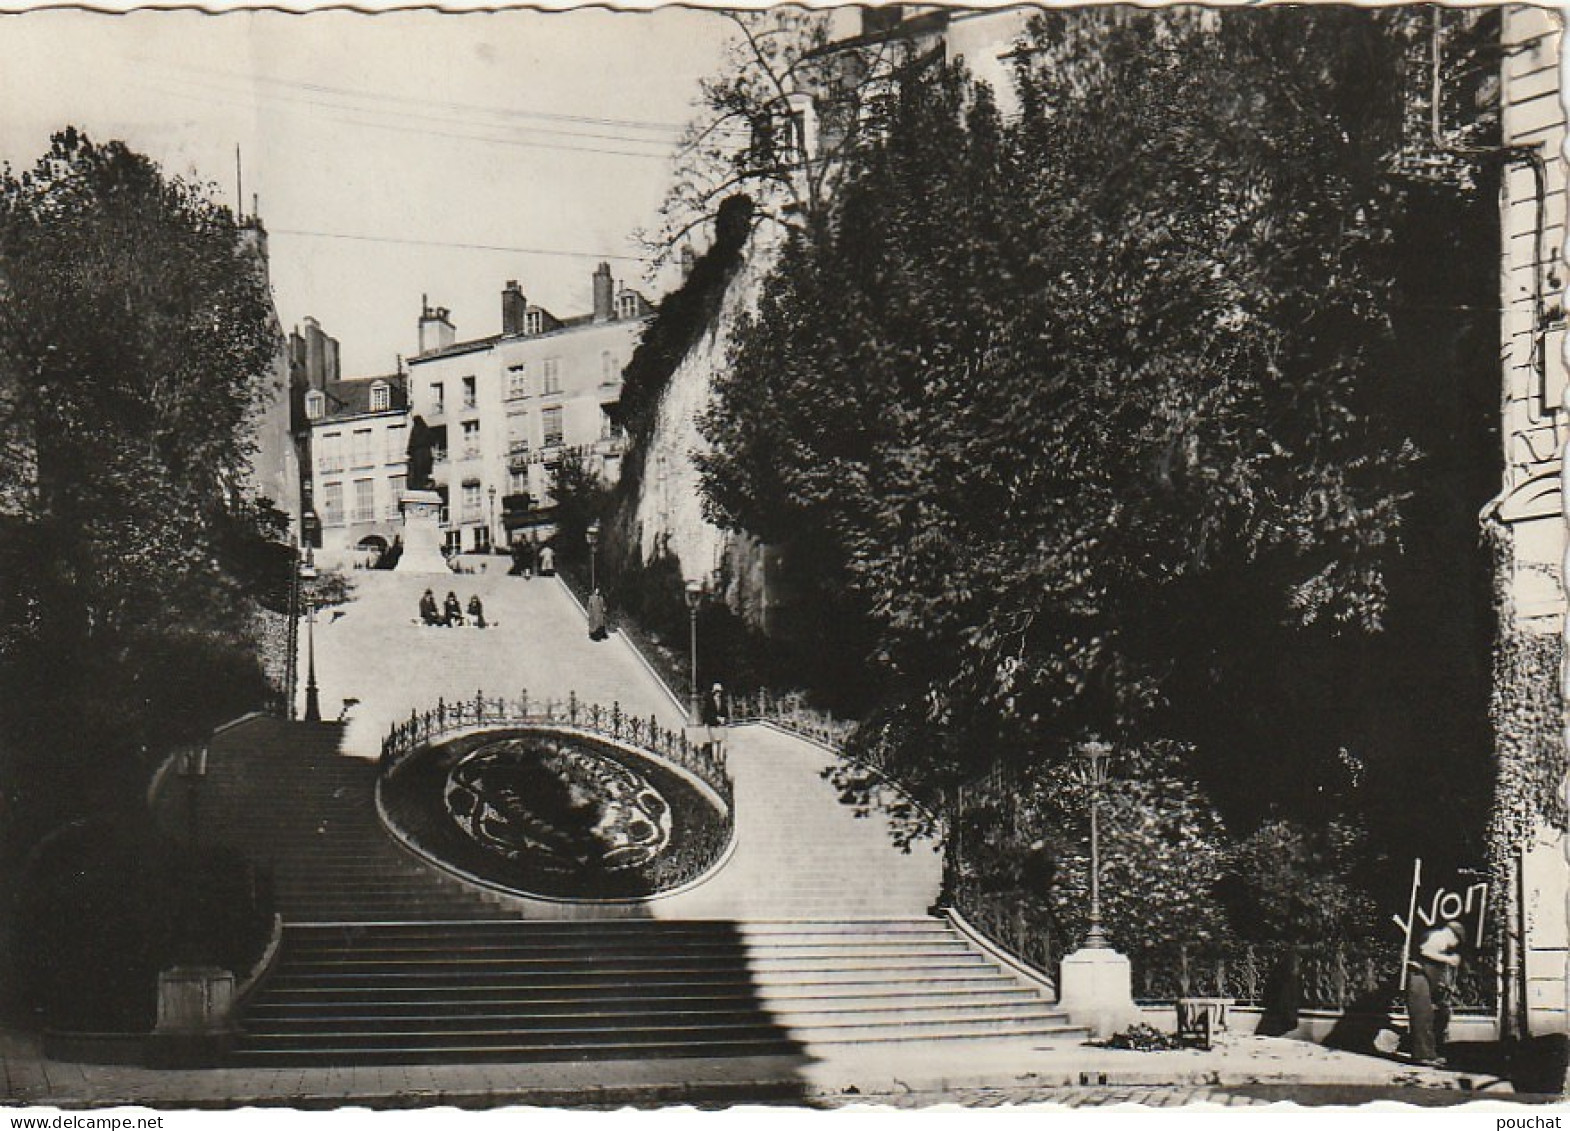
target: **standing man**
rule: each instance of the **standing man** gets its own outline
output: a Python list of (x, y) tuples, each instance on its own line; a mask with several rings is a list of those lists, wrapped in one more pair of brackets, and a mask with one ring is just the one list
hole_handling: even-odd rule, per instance
[(1407, 993), (1412, 1058), (1419, 1063), (1442, 1068), (1446, 1062), (1441, 1054), (1446, 1042), (1450, 1013), (1450, 999), (1462, 959), (1461, 950), (1464, 937), (1464, 926), (1459, 920), (1450, 920), (1424, 933), (1409, 963)]
[(591, 640), (602, 641), (608, 637), (606, 603), (599, 589), (596, 588), (591, 594), (587, 603), (587, 613), (589, 636)]

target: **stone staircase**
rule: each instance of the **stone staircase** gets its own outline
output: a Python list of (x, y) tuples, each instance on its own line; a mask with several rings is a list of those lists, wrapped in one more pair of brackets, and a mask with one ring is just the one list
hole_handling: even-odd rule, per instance
[(1058, 1010), (969, 947), (946, 923), (928, 920), (742, 923), (721, 921), (463, 922), (289, 928), (280, 965), (248, 1010), (236, 1060), (251, 1065), (364, 1064), (780, 1055), (824, 1046), (883, 1042), (1015, 1037), (1039, 1041), (1083, 1036)]
[[(278, 962), (244, 1010), (235, 1063), (254, 1065), (420, 1064), (779, 1055), (838, 1047), (944, 1040), (1079, 1040), (1084, 1036), (1035, 988), (1007, 972), (940, 919), (925, 917), (930, 866), (891, 849), (880, 826), (852, 818), (819, 775), (821, 752), (803, 752), (786, 736), (759, 734), (738, 775), (738, 848), (713, 879), (679, 896), (644, 904), (558, 906), (489, 893), (451, 878), (404, 853), (382, 829), (374, 805), (375, 763), (338, 754), (341, 728), (255, 718), (214, 737), (198, 812), (201, 839), (232, 844), (271, 869), (285, 930)], [(187, 820), (178, 780), (165, 782), (163, 819)]]
[(390, 839), (380, 825), (374, 802), (376, 764), (337, 754), (341, 728), (256, 717), (218, 735), (210, 745), (207, 771), (199, 804), (199, 835), (204, 842), (230, 844), (272, 873), (277, 910), (287, 923), (496, 918), (501, 900), (448, 877), (414, 860)]

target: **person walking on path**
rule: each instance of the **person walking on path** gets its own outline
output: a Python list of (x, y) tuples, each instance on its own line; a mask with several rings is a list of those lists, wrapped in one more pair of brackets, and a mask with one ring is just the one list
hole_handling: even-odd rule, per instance
[(554, 559), (554, 549), (547, 543), (539, 549), (537, 557), (538, 571), (541, 577), (555, 576)]
[(599, 589), (597, 587), (588, 598), (587, 607), (587, 613), (589, 636), (591, 640), (602, 641), (608, 637), (606, 603)]
[(726, 709), (724, 691), (721, 683), (715, 682), (703, 701), (702, 716), (703, 723), (710, 728), (727, 726), (728, 716)]
[(471, 598), (467, 606), (467, 611), (470, 619), (478, 629), (483, 629), (487, 627), (482, 604), (479, 597), (476, 593)]
[(1463, 924), (1456, 920), (1450, 920), (1424, 934), (1413, 957), (1409, 960), (1407, 994), (1412, 1059), (1426, 1065), (1443, 1066), (1445, 1062), (1442, 1054), (1446, 1041), (1450, 1016), (1450, 998), (1462, 959)]

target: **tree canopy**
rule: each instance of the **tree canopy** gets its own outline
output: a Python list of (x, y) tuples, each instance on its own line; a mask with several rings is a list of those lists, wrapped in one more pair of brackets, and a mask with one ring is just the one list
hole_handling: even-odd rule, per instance
[[(9, 736), (21, 746), (92, 746), (131, 751), (236, 696), (255, 695), (255, 657), (218, 658), (222, 637), (242, 638), (240, 612), (262, 540), (278, 533), (280, 515), (248, 495), (249, 422), (280, 344), (256, 232), (239, 224), (205, 187), (165, 177), (155, 163), (118, 142), (96, 144), (75, 130), (65, 130), (30, 170), (0, 173), (0, 427), (7, 443), (0, 479), (9, 547), (0, 574), (0, 673), (5, 679)], [(226, 687), (185, 687), (180, 665), (195, 655), (211, 677), (233, 676)]]
[[(904, 75), (883, 132), (849, 163), (826, 222), (791, 239), (739, 344), (705, 423), (704, 487), (713, 519), (798, 547), (822, 633), (847, 632), (871, 670), (861, 742), (920, 789), (976, 775), (991, 761), (1052, 762), (1092, 736), (1130, 747), (1162, 739), (1215, 738), (1238, 680), (1237, 659), (1292, 643), (1315, 660), (1388, 629), (1420, 487), (1435, 468), (1430, 438), (1399, 398), (1412, 394), (1409, 241), (1427, 188), (1408, 177), (1412, 28), (1402, 15), (1338, 9), (1234, 12), (1045, 11), (1018, 52), (1020, 118), (1003, 122), (988, 93), (954, 67)], [(1305, 799), (1344, 795), (1348, 765), (1324, 729), (1306, 751), (1278, 728), (1279, 753), (1251, 729), (1241, 745)], [(1212, 750), (1212, 777), (1238, 794), (1233, 753)]]

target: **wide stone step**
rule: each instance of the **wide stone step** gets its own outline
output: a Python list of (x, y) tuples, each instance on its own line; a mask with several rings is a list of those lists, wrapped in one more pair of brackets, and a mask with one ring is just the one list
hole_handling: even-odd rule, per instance
[(912, 1008), (1018, 1009), (1039, 1007), (1052, 1012), (1057, 1008), (1017, 988), (963, 987), (901, 987), (853, 986), (831, 987), (804, 985), (799, 987), (686, 987), (675, 993), (668, 987), (648, 987), (637, 993), (598, 988), (460, 997), (411, 994), (398, 996), (301, 993), (272, 995), (252, 1007), (248, 1016), (261, 1020), (306, 1016), (403, 1017), (441, 1017), (509, 1011), (534, 1012), (584, 1011), (633, 1012), (650, 1009), (695, 1010), (763, 1007), (778, 1015), (798, 1015), (849, 1010), (897, 1012)]
[(790, 1027), (791, 1035), (806, 1045), (857, 1044), (877, 1042), (894, 1042), (1023, 1037), (1064, 1040), (1078, 1040), (1088, 1036), (1088, 1031), (1065, 1020), (999, 1017), (972, 1021), (960, 1020), (922, 1020), (902, 1021), (886, 1025), (864, 1025), (850, 1020), (843, 1024), (817, 1023)]
[(595, 995), (690, 994), (715, 991), (752, 993), (762, 1000), (794, 994), (823, 995), (835, 993), (896, 992), (904, 995), (929, 993), (941, 988), (1001, 990), (1018, 984), (994, 967), (967, 967), (923, 973), (919, 978), (890, 970), (810, 972), (792, 975), (778, 974), (763, 982), (743, 970), (666, 972), (657, 977), (648, 971), (633, 979), (612, 973), (579, 972), (572, 976), (501, 977), (458, 981), (398, 979), (328, 981), (290, 978), (287, 974), (274, 975), (260, 1001), (329, 1000), (499, 1000), (512, 997), (529, 998), (545, 995)]
[(774, 962), (798, 959), (819, 961), (884, 959), (892, 962), (912, 958), (974, 956), (960, 939), (900, 943), (877, 939), (815, 943), (790, 941), (758, 942), (693, 938), (675, 947), (662, 940), (606, 939), (598, 943), (572, 940), (465, 946), (461, 955), (455, 956), (451, 948), (382, 948), (374, 945), (359, 949), (338, 948), (303, 952), (290, 949), (285, 958), (294, 971), (363, 969), (386, 970), (459, 964), (466, 970), (489, 965), (593, 962), (598, 965), (618, 961), (667, 961), (675, 958), (687, 963), (726, 962)]
[(555, 1043), (574, 1045), (628, 1041), (651, 1043), (721, 1042), (737, 1039), (788, 1039), (788, 1035), (769, 1020), (756, 1015), (733, 1021), (719, 1020), (695, 1024), (676, 1018), (636, 1025), (608, 1024), (602, 1019), (572, 1025), (567, 1018), (521, 1030), (470, 1025), (438, 1030), (427, 1025), (336, 1028), (324, 1026), (303, 1032), (248, 1028), (244, 1041), (250, 1047), (285, 1044), (300, 1051), (361, 1045), (385, 1048), (412, 1047), (438, 1048), (450, 1046), (476, 1048)]
[(970, 1004), (865, 1006), (848, 1000), (809, 1009), (797, 1007), (785, 1012), (759, 1009), (754, 1005), (675, 1001), (655, 1010), (645, 1003), (612, 1006), (608, 1002), (593, 1009), (566, 1003), (557, 1008), (491, 1008), (448, 1013), (379, 1011), (362, 1013), (304, 1011), (282, 1014), (257, 1014), (248, 1024), (249, 1031), (278, 1040), (289, 1034), (425, 1031), (436, 1033), (479, 1031), (532, 1032), (541, 1029), (602, 1028), (608, 1026), (657, 1029), (672, 1025), (730, 1026), (774, 1023), (796, 1030), (947, 1023), (1020, 1025), (1028, 1023), (1068, 1024), (1062, 1013), (1043, 1004), (1027, 1005), (1011, 1002), (987, 1006)]
[(579, 1061), (769, 1056), (798, 1054), (801, 1046), (790, 1038), (772, 1033), (757, 1035), (732, 1034), (712, 1039), (689, 1038), (673, 1041), (660, 1038), (629, 1038), (568, 1041), (560, 1037), (542, 1041), (512, 1041), (500, 1044), (431, 1044), (409, 1043), (401, 1045), (353, 1044), (304, 1050), (286, 1047), (241, 1046), (231, 1058), (236, 1065), (259, 1067), (291, 1067), (321, 1065), (389, 1065), (570, 1062)]

